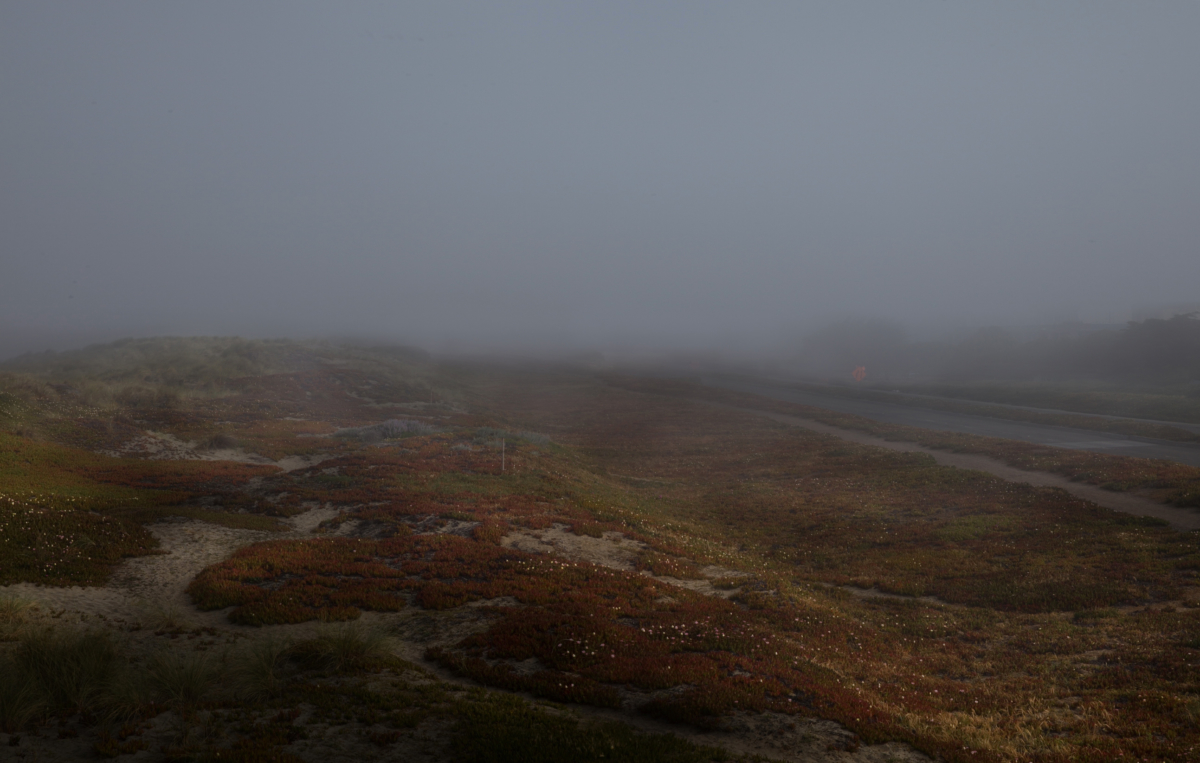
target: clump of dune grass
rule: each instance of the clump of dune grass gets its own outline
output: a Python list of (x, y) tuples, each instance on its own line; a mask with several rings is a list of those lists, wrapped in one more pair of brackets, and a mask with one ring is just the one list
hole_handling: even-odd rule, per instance
[(293, 670), (289, 659), (292, 641), (268, 636), (250, 642), (231, 658), (230, 664), (233, 681), (232, 690), (238, 697), (251, 702), (265, 701), (280, 696)]
[(146, 677), (150, 685), (163, 700), (183, 710), (187, 710), (211, 696), (217, 688), (217, 680), (221, 672), (219, 663), (206, 652), (172, 649), (166, 649), (152, 654), (145, 664)]
[(7, 641), (14, 640), (27, 619), (27, 614), (33, 607), (33, 602), (10, 595), (0, 596), (0, 641)]
[(107, 633), (70, 628), (23, 630), (18, 646), (11, 655), (0, 661), (0, 729), (12, 733), (20, 730), (35, 718), (55, 713), (68, 715), (82, 713), (106, 720), (126, 721), (139, 715), (144, 707), (153, 701), (144, 672), (131, 670)]
[(124, 666), (122, 670), (117, 671), (98, 699), (93, 709), (102, 721), (121, 724), (134, 721), (140, 717), (147, 706), (152, 705), (156, 700), (156, 692), (145, 671)]
[(192, 624), (178, 605), (142, 601), (139, 607), (139, 618), (143, 626), (155, 631), (180, 632), (191, 628)]
[(21, 731), (27, 723), (47, 709), (48, 704), (45, 696), (35, 676), (16, 660), (10, 658), (0, 659), (0, 726), (0, 730), (10, 734)]
[(33, 607), (33, 602), (13, 595), (0, 595), (0, 623), (17, 622), (23, 622), (25, 613)]
[(370, 669), (379, 666), (391, 656), (391, 639), (385, 634), (375, 629), (362, 626), (358, 623), (346, 623), (325, 628), (314, 638), (296, 643), (289, 651), (303, 666), (335, 672), (353, 672)]
[(86, 712), (97, 706), (99, 701), (120, 671), (121, 663), (116, 648), (108, 634), (102, 632), (60, 629), (23, 633), (14, 656), (18, 669), (36, 683), (53, 709), (68, 712)]

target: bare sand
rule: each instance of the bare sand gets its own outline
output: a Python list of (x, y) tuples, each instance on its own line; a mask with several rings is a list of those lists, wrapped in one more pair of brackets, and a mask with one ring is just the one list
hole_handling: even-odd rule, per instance
[(223, 612), (201, 612), (193, 606), (185, 591), (188, 584), (204, 568), (228, 558), (237, 549), (262, 540), (304, 537), (310, 535), (320, 522), (337, 514), (333, 509), (315, 508), (288, 520), (293, 529), (282, 533), (228, 528), (194, 519), (172, 518), (146, 526), (159, 541), (161, 553), (127, 559), (115, 571), (104, 587), (55, 587), (22, 583), (0, 587), (0, 594), (35, 602), (44, 610), (68, 612), (85, 620), (137, 622), (172, 619), (195, 626), (230, 627)]
[(277, 461), (241, 448), (203, 448), (194, 442), (185, 441), (169, 433), (146, 431), (144, 433), (125, 442), (118, 449), (101, 452), (116, 457), (136, 457), (157, 460), (185, 460), (228, 461), (277, 467), (286, 472), (309, 467), (335, 456), (325, 453), (302, 456), (289, 456)]

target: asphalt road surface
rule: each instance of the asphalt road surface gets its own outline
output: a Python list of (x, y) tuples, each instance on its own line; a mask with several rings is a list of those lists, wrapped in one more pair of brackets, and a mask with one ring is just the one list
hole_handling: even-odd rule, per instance
[(878, 421), (937, 430), (973, 434), (1017, 440), (1057, 447), (1173, 461), (1200, 467), (1200, 446), (1065, 427), (1022, 422), (977, 415), (934, 410), (899, 404), (826, 395), (793, 388), (784, 383), (719, 377), (703, 378), (704, 384), (760, 395), (774, 399), (858, 415)]

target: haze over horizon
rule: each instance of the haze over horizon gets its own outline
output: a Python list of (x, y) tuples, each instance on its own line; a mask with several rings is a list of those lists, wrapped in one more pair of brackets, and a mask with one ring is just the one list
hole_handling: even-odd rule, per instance
[(646, 3), (176, 4), (11, 2), (0, 7), (0, 356), (137, 335), (373, 336), (439, 349), (550, 349), (599, 347), (763, 348), (834, 316), (883, 316), (913, 327), (1125, 320), (1142, 310), (1200, 301), (1200, 88), (1200, 4), (1122, 4)]

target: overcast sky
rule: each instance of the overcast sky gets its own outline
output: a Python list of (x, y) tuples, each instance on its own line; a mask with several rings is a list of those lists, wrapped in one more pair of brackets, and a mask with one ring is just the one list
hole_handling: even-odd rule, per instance
[(888, 316), (909, 323), (1022, 323), (1057, 319), (1118, 320), (1137, 307), (1200, 300), (1200, 2), (712, 2), (473, 3), (7, 2), (0, 3), (0, 356), (134, 334), (387, 335), (435, 348), (754, 343), (840, 315)]

